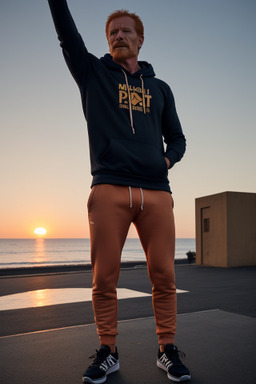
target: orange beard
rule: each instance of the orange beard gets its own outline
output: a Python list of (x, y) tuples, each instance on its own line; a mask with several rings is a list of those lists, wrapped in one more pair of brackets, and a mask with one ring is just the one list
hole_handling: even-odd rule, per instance
[(133, 44), (128, 45), (128, 44), (120, 42), (118, 43), (117, 43), (111, 47), (110, 52), (114, 60), (119, 61), (126, 60), (138, 56), (138, 50), (137, 45)]

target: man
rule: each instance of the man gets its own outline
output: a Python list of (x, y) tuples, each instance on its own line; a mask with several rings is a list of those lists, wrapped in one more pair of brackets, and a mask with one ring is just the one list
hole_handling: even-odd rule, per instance
[[(152, 295), (159, 346), (157, 366), (166, 371), (168, 378), (177, 382), (191, 379), (189, 371), (179, 359), (178, 349), (174, 344), (176, 325), (176, 294), (174, 270), (174, 256), (175, 242), (173, 208), (173, 202), (168, 179), (168, 169), (181, 159), (185, 151), (185, 140), (176, 111), (173, 95), (168, 85), (155, 77), (152, 66), (146, 62), (138, 62), (138, 55), (144, 40), (143, 24), (137, 15), (123, 11), (117, 11), (109, 16), (106, 25), (106, 32), (110, 53), (99, 59), (88, 52), (70, 14), (66, 0), (48, 0), (58, 36), (66, 62), (80, 90), (83, 108), (88, 127), (92, 179), (92, 190), (88, 200), (88, 210), (91, 244), (91, 259), (93, 270), (93, 289), (92, 300), (100, 347), (93, 362), (83, 375), (83, 381), (89, 383), (104, 383), (109, 374), (119, 369), (118, 353), (116, 347), (117, 325), (117, 304), (116, 287), (120, 270), (120, 261), (122, 249), (131, 223), (135, 225), (146, 255), (149, 274), (152, 284)], [(164, 150), (163, 138), (167, 146)]]

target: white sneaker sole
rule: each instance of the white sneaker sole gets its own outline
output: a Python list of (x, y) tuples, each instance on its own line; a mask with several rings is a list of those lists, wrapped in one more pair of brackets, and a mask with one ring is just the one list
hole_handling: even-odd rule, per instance
[(177, 377), (175, 377), (169, 374), (168, 370), (164, 364), (162, 364), (158, 359), (157, 361), (157, 365), (158, 367), (168, 373), (167, 374), (168, 379), (169, 379), (175, 382), (179, 382), (190, 381), (191, 379), (191, 375), (184, 375), (179, 378)]
[(98, 379), (94, 379), (94, 380), (88, 377), (89, 376), (85, 376), (83, 377), (83, 381), (84, 383), (97, 384), (101, 384), (105, 382), (107, 380), (107, 376), (112, 373), (118, 370), (119, 370), (120, 367), (119, 362), (114, 365), (115, 366), (110, 367), (104, 376)]

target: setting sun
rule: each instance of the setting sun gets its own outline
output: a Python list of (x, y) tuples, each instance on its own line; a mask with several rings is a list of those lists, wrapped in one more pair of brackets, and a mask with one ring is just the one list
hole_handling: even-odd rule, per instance
[(47, 232), (45, 228), (39, 227), (40, 228), (36, 228), (34, 231), (35, 234), (40, 235), (45, 235)]

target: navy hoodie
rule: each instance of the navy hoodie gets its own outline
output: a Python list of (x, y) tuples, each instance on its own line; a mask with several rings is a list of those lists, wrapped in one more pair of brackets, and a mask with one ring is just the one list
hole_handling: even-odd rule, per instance
[(73, 20), (65, 0), (48, 0), (56, 29), (67, 65), (80, 90), (84, 114), (87, 121), (90, 149), (91, 171), (93, 177), (92, 186), (96, 184), (109, 184), (124, 185), (155, 190), (170, 191), (167, 166), (164, 156), (170, 160), (172, 166), (181, 159), (185, 151), (186, 141), (177, 114), (173, 95), (169, 86), (164, 82), (156, 78), (151, 64), (139, 61), (140, 70), (132, 74), (113, 61), (111, 55), (107, 54), (99, 59), (88, 52)]

